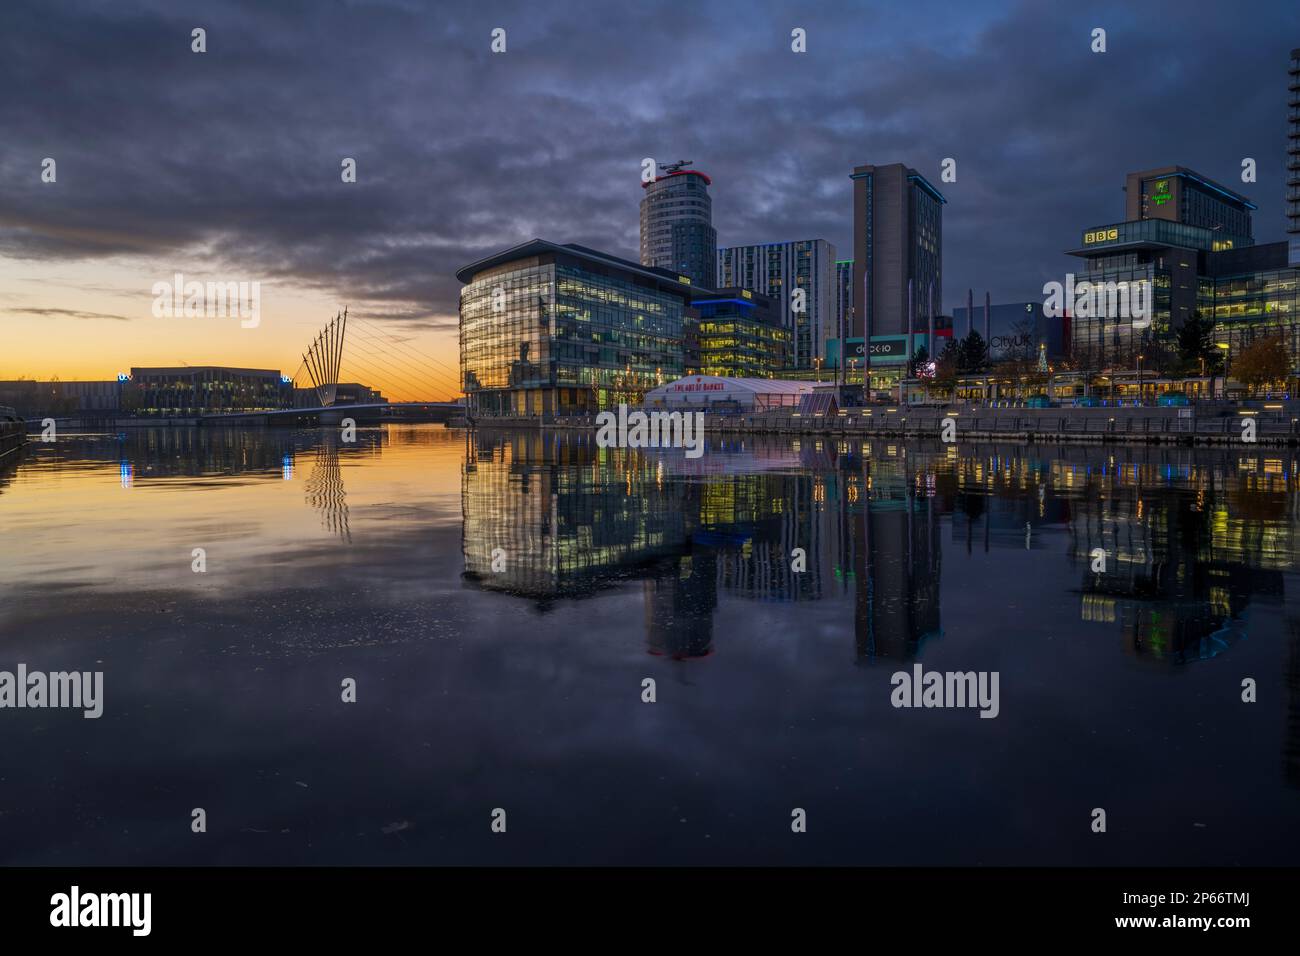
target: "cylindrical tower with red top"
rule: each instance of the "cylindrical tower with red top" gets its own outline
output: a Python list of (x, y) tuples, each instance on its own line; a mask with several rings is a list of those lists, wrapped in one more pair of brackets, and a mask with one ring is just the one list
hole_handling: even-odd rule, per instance
[(662, 168), (653, 180), (642, 183), (644, 192), (640, 209), (640, 258), (642, 265), (666, 269), (687, 277), (698, 286), (715, 287), (717, 279), (717, 241), (711, 218), (710, 178), (701, 171), (681, 168), (686, 163), (678, 163)]

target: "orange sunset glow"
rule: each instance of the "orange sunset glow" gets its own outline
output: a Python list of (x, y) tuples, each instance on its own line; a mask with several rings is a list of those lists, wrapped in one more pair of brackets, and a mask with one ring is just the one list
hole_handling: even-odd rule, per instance
[[(243, 328), (239, 317), (155, 317), (152, 313), (154, 282), (170, 282), (174, 271), (170, 265), (126, 261), (48, 264), (0, 259), (0, 380), (31, 378), (39, 380), (110, 380), (136, 366), (217, 365), (273, 369), (306, 382), (300, 370), (302, 355), (322, 327), (349, 302), (326, 291), (224, 270), (205, 270), (201, 262), (185, 262), (185, 276), (199, 280), (260, 281), (260, 315), (256, 327)], [(353, 302), (340, 379), (373, 386), (398, 401), (445, 400), (456, 397), (457, 340), (454, 328), (435, 331), (377, 315)]]

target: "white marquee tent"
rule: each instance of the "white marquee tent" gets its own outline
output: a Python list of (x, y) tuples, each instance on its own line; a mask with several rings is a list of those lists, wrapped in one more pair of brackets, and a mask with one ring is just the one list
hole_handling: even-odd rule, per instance
[(813, 394), (820, 390), (834, 390), (835, 384), (759, 378), (736, 378), (702, 375), (694, 375), (661, 385), (645, 394), (644, 407), (687, 408), (707, 408), (715, 404), (739, 408), (744, 411), (762, 411), (770, 408), (799, 405), (804, 396)]

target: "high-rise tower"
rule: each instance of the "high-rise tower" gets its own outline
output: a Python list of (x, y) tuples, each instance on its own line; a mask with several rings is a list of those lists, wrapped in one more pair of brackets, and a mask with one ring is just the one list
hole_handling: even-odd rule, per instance
[[(931, 296), (936, 310), (942, 307), (942, 207), (947, 201), (919, 172), (898, 163), (880, 166), (868, 165), (856, 167), (850, 175), (854, 182), (854, 253), (852, 301), (854, 310), (852, 336), (902, 335), (910, 330), (925, 331)], [(909, 281), (913, 291), (909, 300)]]
[(717, 236), (711, 220), (710, 178), (702, 172), (683, 168), (689, 160), (663, 167), (663, 171), (652, 180), (642, 184), (644, 192), (640, 207), (640, 260), (642, 265), (666, 269), (688, 277), (697, 285), (709, 287), (715, 282), (717, 251)]
[(1289, 73), (1289, 117), (1286, 210), (1288, 220), (1289, 248), (1288, 263), (1294, 267), (1300, 267), (1300, 49), (1293, 49), (1290, 54)]

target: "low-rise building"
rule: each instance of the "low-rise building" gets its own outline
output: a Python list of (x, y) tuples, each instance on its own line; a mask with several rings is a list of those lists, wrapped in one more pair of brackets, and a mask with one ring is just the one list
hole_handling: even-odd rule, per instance
[(20, 380), (0, 381), (0, 405), (12, 406), (23, 418), (34, 418), (47, 416), (60, 417), (81, 415), (100, 416), (116, 414), (120, 409), (122, 380), (37, 381), (24, 379)]
[(713, 376), (769, 378), (776, 377), (788, 360), (791, 340), (790, 330), (783, 327), (768, 297), (740, 288), (723, 288), (715, 294), (692, 300), (693, 350), (698, 349), (698, 359), (692, 364), (688, 362), (687, 372)]
[(123, 390), (123, 407), (133, 414), (164, 417), (190, 417), (213, 414), (279, 410), (293, 407), (293, 382), (276, 370), (237, 368), (214, 366), (183, 366), (179, 367), (132, 367), (130, 380)]

